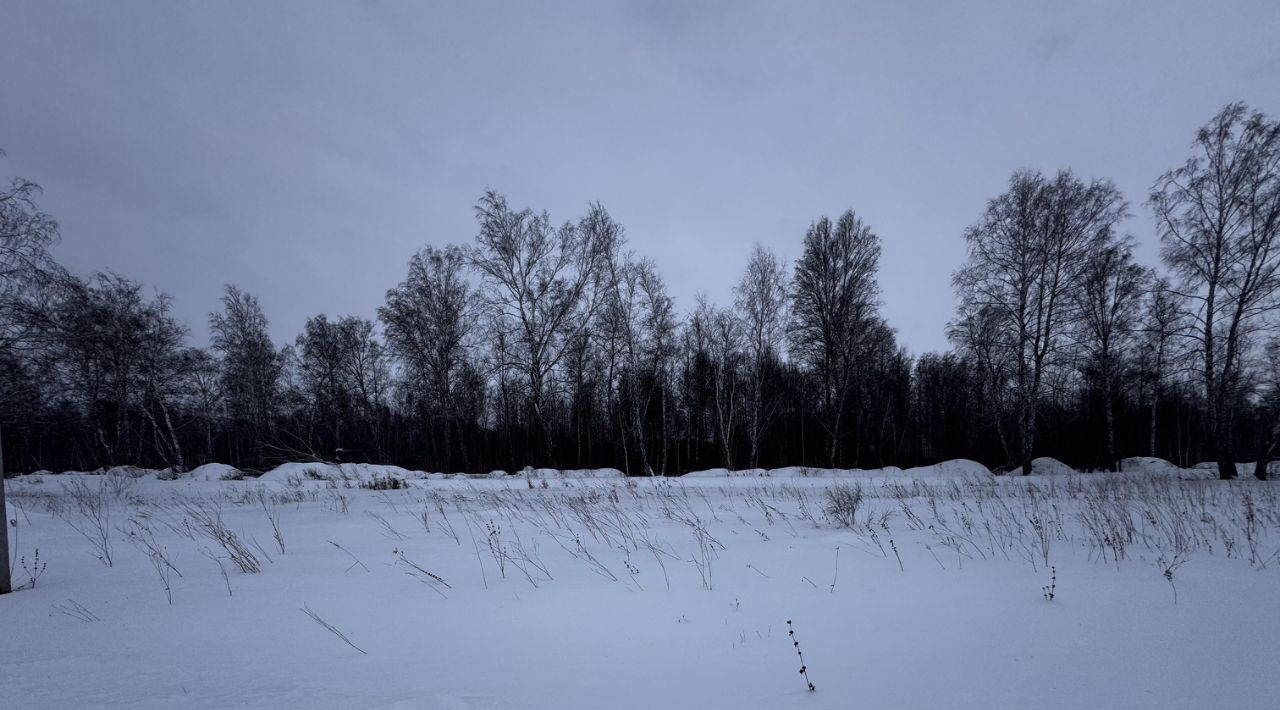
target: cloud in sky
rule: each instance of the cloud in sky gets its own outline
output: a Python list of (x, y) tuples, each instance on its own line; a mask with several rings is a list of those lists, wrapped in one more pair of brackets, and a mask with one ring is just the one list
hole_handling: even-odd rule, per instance
[(809, 222), (853, 207), (885, 241), (880, 274), (885, 314), (911, 351), (942, 349), (954, 304), (949, 275), (963, 260), (962, 232), (1019, 166), (1112, 178), (1128, 196), (1143, 260), (1155, 264), (1157, 250), (1144, 196), (1155, 177), (1186, 159), (1193, 131), (1229, 101), (1244, 100), (1273, 115), (1280, 110), (1280, 10), (1274, 2), (1124, 3), (593, 3), (33, 2), (7, 3), (0, 33), (0, 176), (23, 175), (45, 186), (42, 204), (64, 227), (58, 257), (80, 273), (111, 269), (170, 293), (200, 343), (224, 283), (234, 283), (262, 298), (279, 342), (291, 341), (309, 314), (373, 316), (386, 289), (403, 279), (407, 257), (424, 244), (467, 243), (475, 233), (472, 205), (487, 186), (563, 222), (599, 199), (626, 226), (631, 248), (655, 259), (681, 309), (690, 307), (698, 290), (725, 304), (756, 241), (793, 260)]

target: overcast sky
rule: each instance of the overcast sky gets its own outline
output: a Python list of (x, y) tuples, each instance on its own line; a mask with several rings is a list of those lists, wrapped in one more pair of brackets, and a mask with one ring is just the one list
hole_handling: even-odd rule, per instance
[(1157, 175), (1187, 159), (1193, 132), (1227, 102), (1241, 99), (1274, 116), (1280, 112), (1280, 2), (777, 2), (495, 3), (0, 1), (0, 178), (19, 174), (44, 185), (42, 204), (63, 226), (58, 259), (81, 274), (110, 269), (171, 294), (196, 343), (207, 342), (207, 318), (227, 282), (261, 298), (278, 342), (290, 342), (311, 314), (373, 316), (387, 289), (403, 279), (408, 256), (425, 244), (469, 243), (476, 232), (472, 206), (487, 186), (507, 195), (513, 205), (547, 209), (555, 222), (577, 217), (597, 199), (626, 227), (631, 249), (655, 259), (682, 311), (699, 290), (726, 304), (755, 241), (792, 261), (805, 230), (815, 218), (853, 208), (884, 240), (880, 280), (885, 315), (913, 353), (947, 348), (943, 330), (955, 306), (949, 276), (964, 258), (961, 233), (1020, 166), (1114, 179), (1127, 196), (1134, 215), (1127, 225), (1150, 264), (1158, 255), (1145, 193)]

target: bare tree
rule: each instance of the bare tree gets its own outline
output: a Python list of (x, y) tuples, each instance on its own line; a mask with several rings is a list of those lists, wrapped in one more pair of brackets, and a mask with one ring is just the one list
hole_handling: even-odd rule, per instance
[(1259, 480), (1267, 480), (1270, 464), (1280, 446), (1280, 336), (1274, 336), (1268, 342), (1264, 351), (1259, 407), (1261, 415), (1261, 421), (1266, 425), (1265, 432), (1261, 440), (1255, 465), (1254, 476)]
[(439, 422), (443, 443), (442, 465), (451, 465), (454, 436), (461, 444), (462, 434), (458, 403), (464, 398), (459, 390), (468, 384), (468, 372), (472, 367), (470, 354), (475, 345), (477, 318), (477, 306), (474, 293), (465, 276), (466, 254), (462, 248), (451, 245), (441, 249), (428, 246), (410, 258), (408, 275), (401, 284), (387, 292), (387, 302), (379, 311), (388, 344), (394, 354), (406, 367), (410, 385), (417, 393), (423, 407)]
[(677, 325), (673, 302), (667, 292), (664, 281), (651, 260), (643, 260), (639, 275), (639, 286), (642, 314), (641, 322), (643, 337), (641, 362), (650, 384), (646, 390), (645, 401), (646, 407), (656, 392), (659, 399), (660, 435), (661, 444), (658, 471), (665, 474), (668, 469), (668, 456), (670, 445), (670, 414), (669, 410), (671, 373), (675, 360), (676, 337)]
[(994, 306), (962, 303), (957, 320), (948, 325), (948, 337), (973, 369), (975, 387), (978, 397), (980, 412), (986, 415), (989, 424), (995, 431), (1006, 461), (1014, 459), (1004, 420), (1011, 410), (1012, 374), (1015, 369), (1012, 332), (1004, 326), (1004, 312)]
[(343, 318), (342, 336), (348, 356), (345, 363), (348, 386), (356, 414), (364, 423), (373, 446), (373, 454), (376, 461), (385, 462), (388, 455), (385, 421), (391, 384), (390, 355), (386, 346), (375, 337), (373, 321), (356, 317)]
[(695, 307), (689, 318), (684, 339), (686, 348), (705, 357), (709, 368), (711, 391), (711, 407), (714, 420), (715, 437), (719, 440), (723, 467), (730, 469), (734, 467), (733, 448), (740, 406), (744, 339), (742, 323), (731, 310), (716, 307), (702, 294), (698, 294)]
[(879, 239), (852, 211), (846, 211), (834, 224), (825, 216), (809, 227), (804, 239), (804, 250), (795, 267), (789, 335), (792, 353), (818, 375), (821, 383), (821, 419), (827, 439), (826, 456), (829, 466), (836, 466), (846, 427), (844, 419), (858, 364), (856, 355), (867, 347), (867, 338), (875, 329), (870, 326), (878, 322), (876, 273), (881, 249)]
[[(35, 183), (14, 177), (6, 188), (0, 188), (0, 355), (10, 359), (29, 346), (33, 330), (31, 326), (32, 304), (38, 291), (61, 279), (63, 273), (47, 252), (58, 240), (58, 226), (52, 218), (40, 211), (34, 200), (41, 190)], [(0, 595), (11, 591), (8, 531), (9, 523), (5, 501), (3, 439), (0, 435)], [(0, 434), (4, 424), (4, 411), (0, 411)]]
[(1197, 132), (1193, 145), (1194, 155), (1181, 167), (1164, 174), (1154, 185), (1150, 198), (1162, 240), (1164, 261), (1180, 279), (1180, 293), (1191, 307), (1188, 314), (1195, 326), (1201, 381), (1211, 431), (1208, 449), (1217, 461), (1220, 479), (1236, 477), (1234, 430), (1248, 346), (1257, 330), (1268, 325), (1266, 316), (1280, 306), (1276, 298), (1280, 290), (1280, 124), (1240, 103), (1229, 105)]
[(1179, 296), (1171, 290), (1169, 282), (1161, 277), (1154, 282), (1145, 298), (1140, 315), (1138, 360), (1145, 383), (1149, 419), (1148, 442), (1148, 456), (1157, 457), (1157, 443), (1159, 403), (1164, 393), (1165, 385), (1182, 356), (1184, 346), (1183, 340), (1188, 333)]
[(695, 296), (695, 306), (686, 316), (680, 329), (678, 356), (677, 410), (683, 422), (684, 447), (683, 456), (687, 462), (699, 461), (702, 447), (708, 443), (715, 443), (718, 437), (718, 425), (714, 422), (715, 406), (716, 365), (711, 354), (711, 306), (703, 294)]
[[(629, 474), (631, 462), (630, 441), (634, 440), (642, 471), (651, 473), (646, 449), (643, 422), (640, 410), (642, 369), (640, 364), (642, 341), (639, 277), (641, 271), (630, 254), (622, 252), (622, 243), (620, 239), (610, 246), (602, 263), (602, 304), (598, 314), (599, 327), (594, 339), (602, 345), (607, 363), (608, 405), (619, 433), (624, 468)], [(590, 348), (590, 337), (585, 341)]]
[(337, 450), (345, 448), (343, 426), (349, 419), (351, 402), (346, 375), (350, 356), (342, 332), (342, 321), (333, 322), (322, 314), (306, 319), (303, 332), (297, 337), (293, 350), (295, 354), (298, 390), (305, 402), (307, 428), (305, 439), (308, 449), (337, 457)]
[(144, 314), (142, 339), (143, 345), (138, 354), (140, 401), (139, 408), (151, 432), (152, 444), (158, 456), (176, 470), (186, 470), (187, 463), (175, 424), (177, 409), (184, 396), (183, 388), (186, 384), (186, 369), (190, 364), (185, 346), (189, 330), (170, 315), (171, 299), (163, 294), (152, 300)]
[(990, 201), (981, 219), (966, 230), (968, 263), (952, 277), (964, 313), (984, 313), (997, 319), (997, 327), (1009, 332), (1014, 393), (1019, 439), (1018, 463), (1025, 475), (1030, 473), (1035, 442), (1038, 411), (1046, 386), (1046, 376), (1061, 352), (1072, 316), (1073, 296), (1089, 256), (1104, 244), (1128, 209), (1118, 190), (1107, 180), (1094, 180), (1087, 184), (1065, 170), (1051, 180), (1037, 172), (1019, 171), (1011, 177), (1008, 191)]
[(747, 427), (750, 446), (749, 465), (753, 468), (758, 467), (760, 439), (776, 412), (777, 400), (776, 393), (768, 391), (767, 367), (781, 360), (781, 350), (786, 336), (788, 287), (786, 271), (777, 256), (758, 243), (752, 251), (746, 270), (735, 290), (736, 306), (744, 325), (747, 356), (750, 366), (748, 385), (750, 392), (750, 405)]
[[(232, 442), (233, 463), (238, 464), (246, 460), (261, 464), (263, 447), (271, 433), (279, 400), (284, 361), (270, 339), (267, 319), (256, 297), (228, 284), (222, 298), (223, 312), (210, 314), (211, 347), (221, 358), (223, 396), (233, 431)], [(237, 450), (246, 443), (252, 448), (252, 452)]]
[(188, 348), (183, 352), (184, 363), (180, 369), (185, 382), (178, 388), (179, 396), (186, 398), (183, 408), (192, 413), (203, 429), (204, 446), (200, 457), (203, 462), (214, 461), (215, 454), (214, 433), (223, 429), (226, 417), (222, 415), (223, 405), (220, 368), (217, 361), (206, 348)]
[(673, 355), (675, 331), (674, 307), (653, 261), (620, 253), (621, 242), (617, 240), (604, 261), (603, 307), (599, 310), (600, 334), (608, 364), (608, 378), (616, 394), (616, 413), (628, 469), (627, 442), (628, 434), (634, 440), (642, 471), (649, 476), (655, 472), (650, 458), (645, 423), (652, 400), (657, 396), (663, 417), (661, 450), (664, 457), (667, 449), (666, 406), (666, 380)]
[(148, 445), (167, 465), (182, 468), (185, 462), (171, 412), (180, 395), (186, 329), (170, 315), (170, 299), (162, 294), (148, 300), (141, 285), (117, 275), (99, 273), (92, 281), (66, 280), (45, 324), (53, 346), (52, 359), (65, 386), (79, 404), (92, 428), (90, 447), (99, 463), (126, 464), (139, 461)]
[(1118, 470), (1119, 460), (1116, 443), (1114, 400), (1124, 358), (1136, 332), (1141, 301), (1146, 291), (1149, 273), (1132, 259), (1132, 241), (1125, 239), (1106, 244), (1089, 255), (1080, 282), (1080, 287), (1074, 294), (1080, 343), (1084, 346), (1085, 375), (1094, 381), (1103, 403), (1107, 465), (1109, 470)]
[(383, 460), (385, 448), (381, 439), (381, 420), (387, 394), (389, 374), (385, 349), (373, 336), (373, 322), (350, 315), (331, 322), (324, 314), (307, 319), (304, 331), (297, 339), (295, 346), (299, 391), (305, 400), (308, 428), (306, 441), (310, 450), (332, 451), (335, 458), (361, 448), (357, 444), (364, 442), (372, 445), (374, 458)]
[(599, 301), (596, 288), (604, 257), (611, 245), (622, 237), (622, 227), (613, 221), (603, 207), (595, 203), (577, 224), (565, 223), (558, 230), (552, 227), (548, 214), (512, 210), (503, 196), (489, 190), (475, 207), (480, 227), (476, 244), (468, 253), (472, 264), (484, 277), (488, 288), (481, 296), (497, 328), (510, 335), (511, 345), (500, 350), (504, 359), (497, 366), (517, 372), (524, 381), (528, 416), (542, 444), (541, 457), (550, 457), (552, 443), (546, 401), (552, 374), (568, 351), (568, 344), (591, 324)]

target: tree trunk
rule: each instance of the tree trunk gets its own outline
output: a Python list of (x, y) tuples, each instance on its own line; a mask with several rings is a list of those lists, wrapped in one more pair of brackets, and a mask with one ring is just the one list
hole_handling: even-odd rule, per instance
[(1109, 373), (1104, 377), (1104, 415), (1106, 430), (1106, 442), (1107, 466), (1109, 471), (1119, 471), (1118, 458), (1115, 442), (1115, 423), (1111, 377)]
[(1259, 457), (1255, 465), (1254, 475), (1257, 480), (1264, 481), (1268, 480), (1268, 474), (1269, 456), (1267, 457)]
[[(715, 395), (716, 403), (717, 425), (722, 445), (722, 451), (724, 467), (729, 470), (733, 470), (732, 447), (735, 387), (725, 392), (724, 366), (722, 362), (716, 378), (716, 390)], [(726, 406), (725, 399), (729, 400)]]
[(625, 423), (622, 417), (617, 417), (619, 432), (619, 438), (622, 448), (622, 456), (624, 467), (624, 474), (630, 478), (630, 462), (628, 438)]
[(639, 389), (636, 376), (629, 378), (631, 391), (630, 412), (634, 434), (640, 459), (640, 470), (643, 475), (653, 475), (645, 444), (645, 436), (639, 398)]
[(758, 357), (757, 359), (754, 376), (750, 432), (751, 437), (750, 446), (750, 469), (758, 468), (759, 441), (761, 436), (761, 426), (763, 399), (762, 393), (763, 383), (763, 368)]
[(1255, 465), (1254, 475), (1257, 480), (1268, 480), (1268, 467), (1271, 459), (1277, 447), (1280, 446), (1280, 414), (1277, 415), (1271, 431), (1269, 439), (1258, 455)]
[(213, 439), (212, 430), (212, 423), (210, 418), (206, 415), (205, 420), (205, 458), (204, 463), (209, 463), (214, 461)]
[(1151, 457), (1155, 457), (1157, 449), (1157, 413), (1159, 394), (1153, 393), (1150, 405), (1149, 455)]
[(1022, 403), (1019, 414), (1019, 463), (1023, 476), (1030, 475), (1032, 470), (1032, 457), (1034, 441), (1034, 412), (1028, 403)]
[(1219, 480), (1231, 480), (1237, 478), (1238, 473), (1233, 438), (1234, 420), (1232, 406), (1223, 403), (1218, 405), (1216, 413), (1216, 425), (1213, 429), (1214, 435), (1211, 445), (1216, 448), (1219, 474)]
[(669, 427), (667, 403), (668, 399), (667, 394), (667, 390), (665, 382), (661, 386), (662, 443), (660, 473), (665, 476), (668, 469)]
[(175, 430), (167, 407), (161, 401), (160, 406), (164, 419), (169, 440), (176, 462), (177, 467), (182, 471), (186, 471), (185, 459), (182, 453), (180, 443)]
[(1220, 453), (1218, 462), (1219, 480), (1232, 480), (1236, 478), (1237, 472), (1234, 460), (1225, 458)]

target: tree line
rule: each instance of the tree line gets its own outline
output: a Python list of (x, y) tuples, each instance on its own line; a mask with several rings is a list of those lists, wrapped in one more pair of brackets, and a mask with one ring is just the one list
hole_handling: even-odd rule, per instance
[(852, 210), (797, 230), (802, 255), (791, 265), (763, 246), (755, 246), (729, 305), (700, 298), (682, 311), (672, 299), (654, 262), (631, 250), (623, 227), (598, 203), (563, 224), (490, 190), (475, 204), (476, 234), (470, 244), (423, 247), (373, 317), (315, 315), (290, 344), (272, 342), (267, 315), (254, 295), (230, 285), (208, 320), (209, 346), (194, 348), (168, 297), (117, 274), (71, 275), (50, 257), (58, 225), (37, 206), (38, 185), (16, 178), (0, 194), (0, 437), (11, 470), (88, 469), (121, 464), (189, 468), (212, 460), (256, 470), (287, 460), (364, 460), (438, 471), (615, 467), (634, 475), (669, 474), (704, 468), (912, 466), (953, 458), (974, 458), (998, 469), (1029, 471), (1032, 458), (1049, 454), (1080, 468), (1115, 469), (1124, 456), (1158, 456), (1182, 464), (1216, 460), (1221, 477), (1234, 477), (1236, 461), (1256, 461), (1260, 477), (1280, 444), (1280, 338), (1280, 123), (1234, 103), (1197, 131), (1187, 161), (1157, 178), (1145, 202), (1161, 239), (1161, 268), (1140, 264), (1121, 226), (1132, 207), (1110, 180), (1020, 170), (963, 233), (968, 258), (953, 276), (959, 307), (947, 330), (951, 351), (910, 356), (882, 315), (878, 279), (881, 237)]

